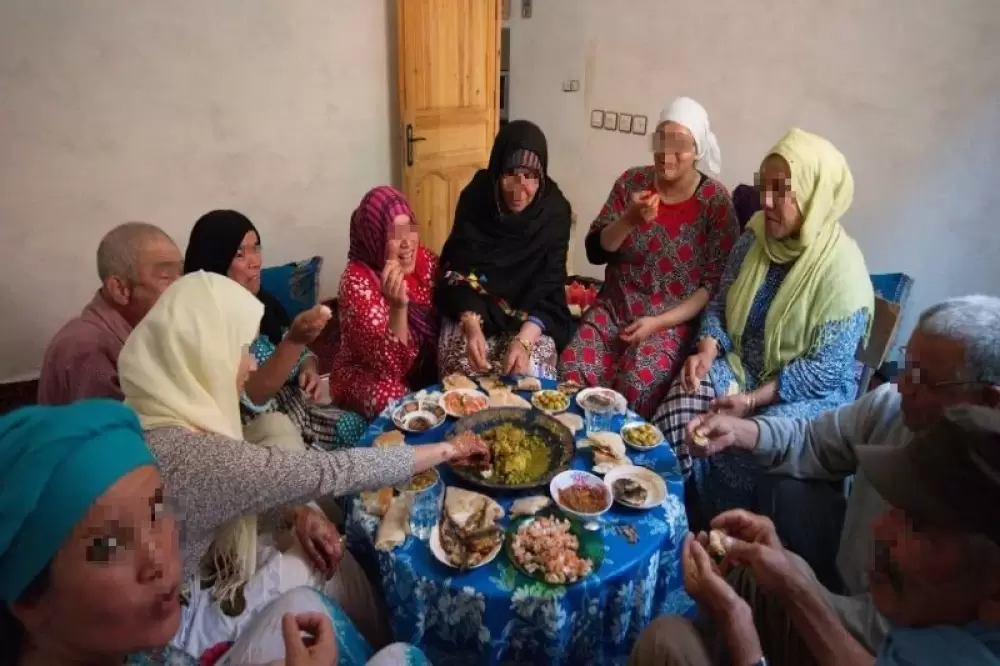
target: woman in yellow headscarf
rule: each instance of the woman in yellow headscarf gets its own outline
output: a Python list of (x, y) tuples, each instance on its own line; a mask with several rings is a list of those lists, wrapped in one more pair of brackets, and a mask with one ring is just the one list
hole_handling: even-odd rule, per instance
[[(254, 363), (248, 349), (259, 330), (264, 307), (253, 294), (226, 276), (200, 271), (188, 274), (169, 287), (129, 337), (119, 357), (119, 376), (126, 403), (138, 414), (149, 447), (156, 456), (168, 488), (184, 511), (183, 566), (189, 600), (176, 646), (194, 656), (239, 634), (265, 605), (293, 587), (310, 586), (330, 594), (376, 649), (385, 645), (389, 638), (379, 599), (330, 521), (310, 501), (328, 495), (338, 496), (404, 483), (415, 474), (445, 462), (459, 462), (473, 453), (483, 453), (483, 444), (473, 441), (388, 448), (361, 447), (331, 451), (306, 450), (295, 426), (283, 413), (266, 414), (246, 428), (270, 423), (266, 437), (248, 437), (261, 445), (244, 441), (239, 398)], [(283, 547), (292, 535), (297, 538), (291, 549)]]
[(703, 315), (696, 352), (690, 357), (653, 418), (675, 449), (687, 482), (689, 520), (700, 523), (729, 508), (753, 508), (757, 472), (749, 461), (733, 453), (692, 460), (684, 432), (691, 419), (709, 411), (741, 417), (760, 415), (808, 418), (853, 400), (856, 392), (854, 360), (859, 342), (867, 336), (874, 307), (874, 293), (861, 250), (839, 223), (853, 200), (854, 182), (844, 156), (827, 140), (799, 129), (791, 129), (766, 156), (758, 174), (762, 210), (755, 214), (731, 254), (718, 291)]

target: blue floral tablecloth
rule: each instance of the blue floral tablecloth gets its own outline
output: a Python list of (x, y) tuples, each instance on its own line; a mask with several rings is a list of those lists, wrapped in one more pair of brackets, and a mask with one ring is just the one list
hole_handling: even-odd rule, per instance
[[(595, 574), (572, 586), (549, 586), (519, 574), (502, 551), (492, 563), (462, 574), (436, 561), (426, 542), (412, 536), (398, 549), (388, 553), (373, 549), (379, 519), (366, 513), (357, 497), (348, 502), (347, 537), (349, 549), (360, 559), (376, 560), (396, 639), (419, 646), (435, 666), (482, 664), (608, 665), (625, 663), (635, 638), (650, 621), (661, 614), (693, 615), (694, 605), (683, 589), (679, 549), (687, 530), (682, 481), (675, 456), (668, 445), (645, 452), (628, 451), (634, 463), (655, 470), (667, 481), (668, 497), (662, 506), (641, 513), (614, 505), (604, 518), (605, 561)], [(376, 436), (393, 428), (389, 407), (371, 426), (361, 445), (369, 445)], [(411, 444), (441, 441), (455, 422), (450, 421), (427, 433), (406, 437)], [(586, 470), (592, 466), (591, 453), (578, 452), (572, 467)], [(633, 526), (639, 539), (632, 545), (621, 532), (622, 526)], [(508, 511), (516, 496), (494, 498)], [(442, 466), (442, 480), (451, 485), (456, 479)], [(638, 422), (639, 416), (630, 413), (621, 419)], [(500, 522), (505, 528), (509, 523), (508, 516)]]

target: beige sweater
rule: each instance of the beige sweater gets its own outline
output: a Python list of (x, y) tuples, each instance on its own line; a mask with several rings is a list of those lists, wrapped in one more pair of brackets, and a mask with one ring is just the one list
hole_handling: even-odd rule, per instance
[(168, 493), (179, 504), (185, 578), (195, 573), (218, 528), (232, 519), (249, 515), (257, 515), (289, 505), (304, 504), (326, 495), (339, 496), (401, 483), (413, 476), (414, 453), (411, 447), (345, 449), (332, 452), (310, 450), (292, 451), (263, 447), (215, 434), (198, 433), (175, 427), (153, 429), (146, 432), (147, 443), (158, 459)]

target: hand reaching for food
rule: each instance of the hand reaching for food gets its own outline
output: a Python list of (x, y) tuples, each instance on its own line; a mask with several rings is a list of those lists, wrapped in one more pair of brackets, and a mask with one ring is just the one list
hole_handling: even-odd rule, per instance
[(449, 442), (452, 447), (451, 464), (461, 467), (486, 468), (490, 463), (490, 450), (486, 443), (476, 434), (470, 431), (465, 431), (451, 438)]

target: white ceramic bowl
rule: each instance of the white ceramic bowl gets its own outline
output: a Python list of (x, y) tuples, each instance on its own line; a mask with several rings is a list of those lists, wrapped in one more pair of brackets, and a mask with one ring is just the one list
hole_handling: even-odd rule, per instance
[[(633, 422), (625, 425), (620, 429), (620, 434), (624, 443), (631, 448), (640, 451), (646, 451), (651, 450), (663, 444), (665, 440), (663, 433), (654, 425), (644, 422)], [(630, 441), (627, 435), (628, 431), (636, 429), (641, 427), (647, 427), (652, 429), (656, 434), (658, 438), (656, 442), (650, 445), (642, 445)]]
[[(431, 530), (429, 538), (429, 548), (436, 559), (449, 568), (458, 569), (450, 561), (440, 542), (440, 534), (439, 525), (434, 525)], [(469, 568), (469, 570), (475, 569), (486, 565), (493, 561), (502, 549), (504, 543), (504, 539), (500, 538), (497, 543), (496, 547), (479, 563)]]
[[(611, 508), (613, 501), (613, 494), (610, 486), (601, 478), (591, 473), (580, 470), (567, 470), (555, 476), (551, 481), (549, 487), (550, 493), (557, 506), (565, 513), (583, 519), (590, 519), (595, 518), (605, 513)], [(574, 510), (564, 505), (560, 499), (560, 491), (578, 484), (601, 488), (605, 492), (606, 504), (602, 509), (596, 512), (582, 512)]]
[(614, 493), (614, 482), (619, 479), (630, 479), (642, 485), (647, 491), (646, 501), (641, 505), (625, 502), (616, 498), (613, 500), (620, 505), (628, 508), (646, 510), (656, 507), (663, 503), (666, 499), (668, 491), (664, 479), (651, 470), (640, 466), (622, 465), (609, 471), (604, 480)]
[(596, 395), (602, 395), (607, 397), (611, 402), (614, 411), (620, 414), (627, 413), (628, 405), (626, 398), (621, 394), (611, 389), (600, 387), (591, 387), (582, 390), (576, 394), (575, 399), (578, 406), (585, 411), (597, 411), (597, 409), (589, 404), (590, 397)]
[[(401, 430), (416, 434), (426, 432), (440, 425), (445, 419), (445, 413), (436, 401), (423, 401), (409, 400), (395, 408), (392, 413), (392, 420), (395, 426)], [(427, 427), (419, 427), (417, 422), (423, 422)]]
[[(446, 414), (453, 418), (461, 418), (489, 408), (489, 398), (482, 392), (475, 389), (461, 388), (447, 391), (440, 398), (439, 404)], [(460, 413), (449, 408), (448, 405), (451, 396), (464, 396), (474, 398), (481, 403), (482, 406), (466, 413)]]

